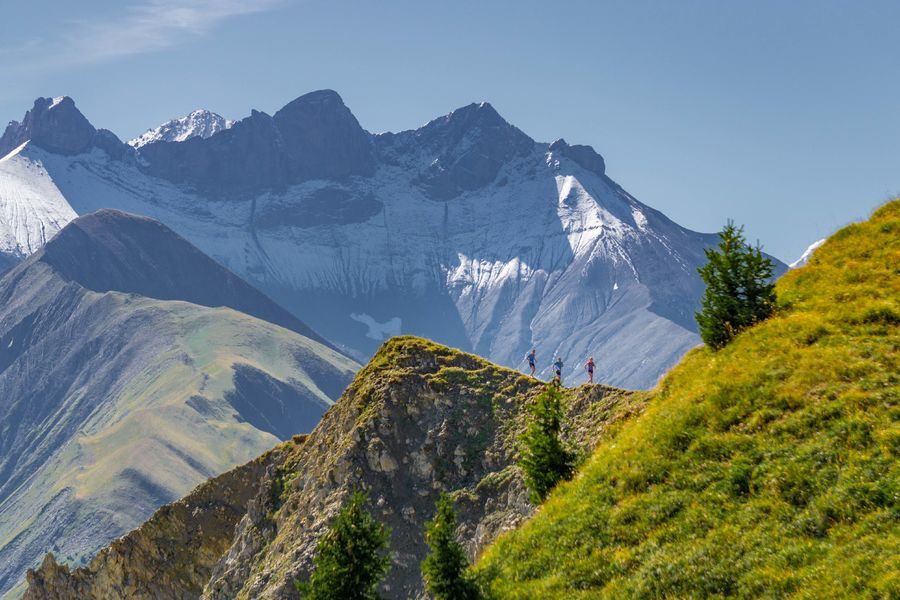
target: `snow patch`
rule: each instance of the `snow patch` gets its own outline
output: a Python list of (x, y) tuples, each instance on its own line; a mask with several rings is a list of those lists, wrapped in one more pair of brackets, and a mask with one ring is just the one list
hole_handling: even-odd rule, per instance
[(632, 216), (636, 225), (640, 231), (645, 232), (647, 229), (647, 220), (645, 215), (638, 208), (632, 208)]
[(401, 334), (402, 320), (398, 317), (394, 317), (382, 323), (376, 320), (368, 314), (362, 313), (361, 314), (351, 313), (350, 318), (367, 326), (368, 328), (366, 335), (369, 338), (377, 340), (384, 340)]
[(126, 143), (137, 149), (145, 145), (158, 142), (182, 142), (195, 137), (208, 138), (221, 131), (231, 128), (235, 122), (224, 118), (216, 113), (203, 109), (199, 109), (192, 112), (187, 116), (169, 121), (154, 129), (149, 130), (140, 136)]
[(792, 269), (801, 267), (807, 264), (816, 249), (823, 245), (827, 239), (820, 239), (809, 246), (797, 260), (788, 265)]
[(0, 161), (0, 251), (23, 257), (36, 251), (77, 215), (46, 170), (43, 162), (30, 156), (25, 152), (27, 141)]

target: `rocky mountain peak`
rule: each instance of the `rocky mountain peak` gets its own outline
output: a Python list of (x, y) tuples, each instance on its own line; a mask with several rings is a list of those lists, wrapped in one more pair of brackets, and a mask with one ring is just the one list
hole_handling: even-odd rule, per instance
[(96, 130), (77, 108), (73, 100), (67, 96), (53, 98), (38, 98), (21, 123), (13, 121), (0, 139), (0, 155), (4, 155), (29, 140), (47, 150), (56, 153), (69, 155), (81, 153), (89, 148), (94, 137)]
[(498, 138), (518, 144), (534, 144), (533, 140), (503, 118), (489, 102), (480, 102), (467, 105), (454, 110), (448, 114), (433, 120), (417, 131), (421, 137), (449, 138), (456, 141), (467, 136), (474, 136), (488, 138)]
[(479, 189), (495, 180), (502, 166), (518, 156), (525, 156), (534, 149), (535, 141), (501, 117), (491, 104), (483, 102), (469, 104), (429, 123), (415, 132), (417, 140), (429, 154), (427, 169), (421, 174), (419, 181), (433, 198), (444, 200), (450, 199), (464, 192)]
[(104, 209), (76, 219), (63, 228), (53, 239), (18, 268), (24, 268), (37, 261), (47, 264), (62, 277), (92, 291), (132, 293), (161, 300), (179, 300), (210, 307), (226, 306), (276, 324), (321, 342), (326, 343), (307, 326), (260, 292), (204, 254), (194, 246), (158, 221), (112, 209)]
[(376, 167), (371, 138), (361, 126), (336, 92), (324, 90), (306, 94), (291, 102), (272, 116), (257, 110), (231, 127), (205, 139), (199, 135), (178, 143), (149, 143), (139, 149), (150, 173), (176, 182), (188, 184), (201, 193), (228, 196), (252, 195), (265, 190), (280, 189), (310, 179), (344, 179), (351, 176), (371, 175)]
[(370, 175), (374, 169), (374, 157), (370, 136), (362, 127), (338, 94), (331, 90), (320, 90), (303, 95), (291, 102), (275, 113), (274, 120), (289, 158), (291, 169), (298, 179), (327, 178), (343, 178), (353, 175)]
[(97, 130), (80, 111), (70, 97), (63, 96), (52, 98), (38, 98), (21, 122), (11, 121), (0, 140), (0, 158), (26, 142), (30, 142), (50, 152), (65, 155), (76, 155), (87, 151), (94, 147), (104, 150), (111, 158), (120, 159), (131, 154), (131, 150), (111, 132), (104, 129)]
[(323, 112), (330, 112), (335, 111), (340, 112), (349, 111), (339, 93), (330, 89), (322, 89), (303, 94), (287, 104), (275, 114), (282, 113), (286, 114), (301, 110), (307, 110), (312, 109), (319, 110)]
[(234, 122), (226, 119), (217, 113), (204, 109), (199, 109), (193, 111), (185, 117), (170, 120), (156, 128), (149, 130), (140, 136), (129, 141), (129, 145), (135, 148), (140, 148), (148, 144), (159, 142), (180, 142), (197, 137), (205, 139), (232, 126)]

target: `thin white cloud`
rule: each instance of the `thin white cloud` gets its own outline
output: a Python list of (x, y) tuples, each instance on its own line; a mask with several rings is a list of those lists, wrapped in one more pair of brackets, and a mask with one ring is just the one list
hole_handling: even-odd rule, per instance
[(2, 53), (10, 57), (18, 55), (26, 64), (19, 62), (18, 67), (51, 66), (68, 66), (101, 62), (121, 57), (158, 51), (207, 34), (223, 21), (240, 16), (269, 11), (283, 5), (286, 0), (145, 0), (138, 5), (130, 7), (116, 17), (98, 20), (78, 20), (67, 22), (51, 42), (43, 38), (32, 38), (15, 49), (8, 49)]

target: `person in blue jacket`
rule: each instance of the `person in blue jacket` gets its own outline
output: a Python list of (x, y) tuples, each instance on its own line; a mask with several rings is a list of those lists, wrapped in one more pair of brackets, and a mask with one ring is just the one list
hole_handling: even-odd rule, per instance
[(526, 358), (531, 371), (530, 373), (533, 378), (535, 376), (536, 364), (536, 351), (537, 350), (533, 349), (527, 354)]

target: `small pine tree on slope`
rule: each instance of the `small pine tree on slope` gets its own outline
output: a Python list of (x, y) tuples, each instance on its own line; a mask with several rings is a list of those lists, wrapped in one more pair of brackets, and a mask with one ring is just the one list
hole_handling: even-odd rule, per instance
[(531, 494), (531, 501), (537, 504), (543, 502), (547, 495), (559, 481), (571, 478), (574, 470), (574, 455), (563, 443), (560, 436), (563, 418), (562, 395), (557, 386), (548, 385), (529, 409), (530, 419), (526, 430), (520, 439), (522, 446), (520, 465), (524, 472), (525, 482)]
[(364, 493), (357, 491), (351, 497), (349, 501), (341, 510), (329, 529), (318, 542), (313, 560), (315, 568), (309, 582), (296, 584), (303, 598), (309, 600), (373, 600), (379, 598), (376, 587), (390, 568), (390, 559), (385, 553), (390, 535), (390, 530), (376, 520), (363, 508), (368, 496)]
[(714, 349), (720, 349), (729, 343), (741, 330), (769, 317), (773, 313), (776, 301), (774, 284), (771, 280), (774, 266), (771, 260), (763, 255), (759, 246), (751, 247), (745, 241), (742, 227), (738, 228), (730, 220), (720, 235), (718, 247), (706, 249), (707, 264), (697, 270), (707, 286), (701, 301), (701, 310), (695, 314), (701, 337), (706, 344)]
[(455, 540), (456, 516), (451, 497), (443, 492), (437, 504), (437, 512), (433, 520), (427, 524), (425, 539), (431, 550), (421, 566), (427, 590), (438, 600), (479, 600), (482, 596), (476, 583), (467, 576), (466, 571), (469, 565), (462, 546)]

